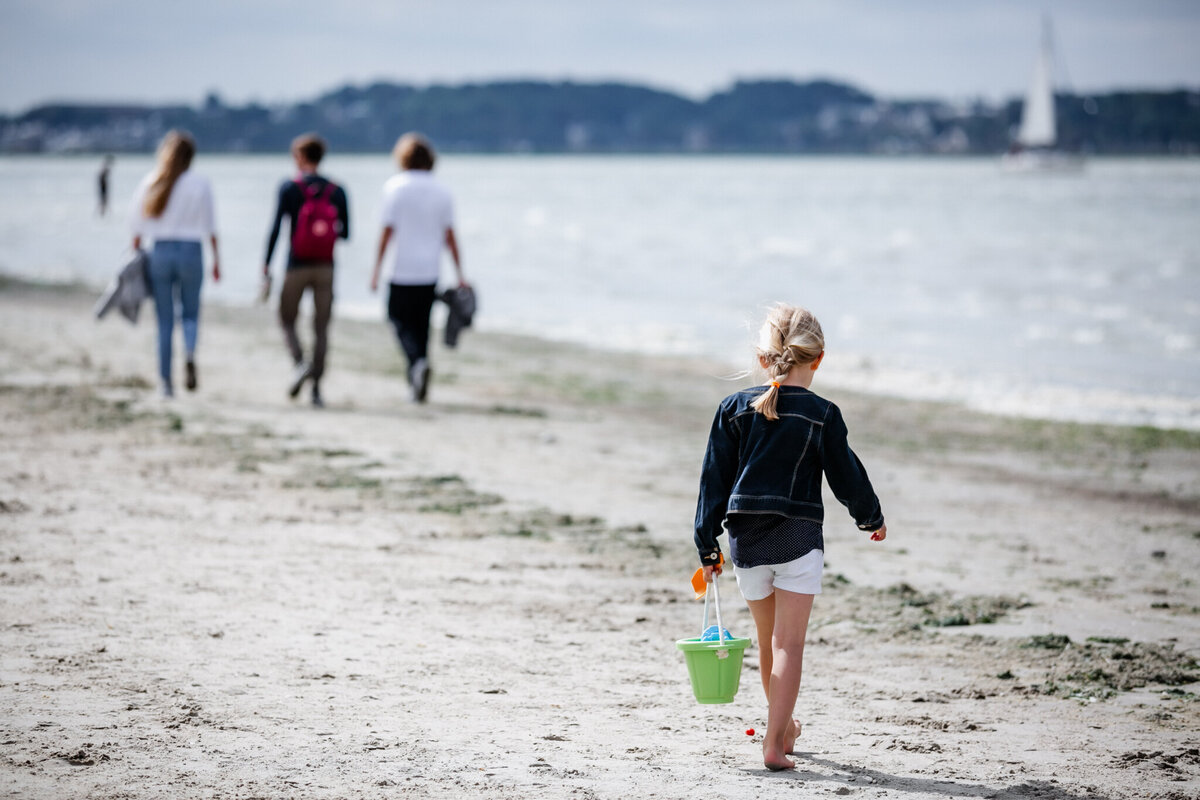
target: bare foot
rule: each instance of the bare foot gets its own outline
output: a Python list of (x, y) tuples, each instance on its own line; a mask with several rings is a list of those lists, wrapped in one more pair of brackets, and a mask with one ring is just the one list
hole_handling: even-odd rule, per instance
[(801, 735), (801, 724), (793, 717), (788, 731), (785, 735), (784, 743), (785, 745), (785, 753), (790, 755), (795, 754), (795, 742)]
[(770, 771), (779, 771), (795, 769), (796, 765), (782, 753), (768, 748), (764, 742), (763, 752), (764, 754), (764, 764)]

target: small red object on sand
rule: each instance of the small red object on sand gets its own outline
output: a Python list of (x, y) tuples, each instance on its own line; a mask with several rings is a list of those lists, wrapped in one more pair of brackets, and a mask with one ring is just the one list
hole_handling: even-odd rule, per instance
[(747, 736), (752, 736), (755, 734), (755, 730), (752, 728), (748, 728), (745, 732)]

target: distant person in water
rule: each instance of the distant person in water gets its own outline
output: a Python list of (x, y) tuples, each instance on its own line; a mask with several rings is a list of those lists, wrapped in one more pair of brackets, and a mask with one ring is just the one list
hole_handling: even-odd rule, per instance
[[(318, 173), (318, 167), (326, 151), (326, 143), (314, 134), (305, 134), (292, 141), (291, 152), (297, 168), (297, 175), (281, 184), (274, 218), (268, 241), (263, 270), (264, 301), (270, 293), (270, 265), (284, 216), (290, 219), (289, 254), (280, 296), (279, 318), (294, 367), (288, 395), (294, 398), (299, 395), (305, 382), (311, 380), (311, 403), (318, 408), (325, 405), (319, 388), (324, 374), (332, 309), (334, 278), (334, 246), (338, 238), (347, 239), (350, 233), (347, 196), (343, 188)], [(300, 303), (306, 290), (311, 293), (314, 306), (313, 330), (314, 336), (311, 359), (306, 361), (296, 330)]]
[(447, 249), (451, 255), (459, 286), (465, 286), (458, 246), (454, 231), (453, 199), (447, 188), (431, 174), (436, 157), (432, 145), (422, 136), (410, 132), (399, 139), (393, 152), (401, 171), (386, 182), (384, 191), (381, 234), (370, 286), (372, 293), (378, 289), (380, 273), (386, 256), (389, 276), (388, 316), (408, 363), (407, 374), (414, 402), (425, 402), (431, 374), (428, 353), (430, 315), (440, 271), (442, 248)]
[(107, 155), (104, 159), (100, 170), (97, 177), (98, 205), (98, 213), (101, 217), (106, 215), (108, 206), (110, 172), (114, 160), (112, 155)]
[(190, 392), (197, 388), (196, 353), (203, 268), (202, 241), (208, 239), (212, 248), (212, 276), (214, 281), (221, 279), (212, 187), (208, 179), (189, 169), (197, 147), (191, 136), (183, 131), (173, 130), (166, 134), (158, 149), (156, 167), (140, 183), (134, 195), (132, 214), (133, 248), (140, 249), (144, 238), (154, 240), (150, 258), (149, 275), (158, 324), (158, 353), (163, 396), (170, 397), (174, 394), (172, 376), (172, 341), (177, 302), (184, 336), (186, 363), (185, 385)]

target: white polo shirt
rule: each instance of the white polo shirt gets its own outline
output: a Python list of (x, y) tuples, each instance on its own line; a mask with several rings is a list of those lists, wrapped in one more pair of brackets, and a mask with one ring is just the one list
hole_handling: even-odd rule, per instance
[(134, 193), (131, 224), (133, 234), (157, 241), (177, 240), (188, 241), (202, 241), (215, 234), (215, 219), (213, 193), (208, 179), (188, 169), (181, 174), (174, 185), (163, 213), (157, 218), (148, 217), (144, 209), (146, 194), (153, 178), (153, 174), (146, 176)]
[(385, 256), (391, 283), (401, 285), (422, 285), (435, 284), (440, 276), (440, 261), (446, 233), (453, 225), (453, 200), (449, 192), (428, 170), (405, 170), (389, 179), (384, 186), (382, 225), (393, 229), (388, 252)]

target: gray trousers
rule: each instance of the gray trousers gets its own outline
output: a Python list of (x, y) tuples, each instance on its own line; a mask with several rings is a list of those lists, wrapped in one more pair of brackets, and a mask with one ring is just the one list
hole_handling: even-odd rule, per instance
[(295, 363), (303, 361), (303, 350), (296, 332), (296, 324), (302, 297), (306, 289), (311, 291), (314, 304), (313, 332), (314, 336), (311, 362), (313, 382), (319, 381), (324, 371), (328, 340), (328, 329), (332, 314), (333, 288), (333, 264), (292, 268), (286, 271), (280, 297), (279, 317), (287, 346)]

